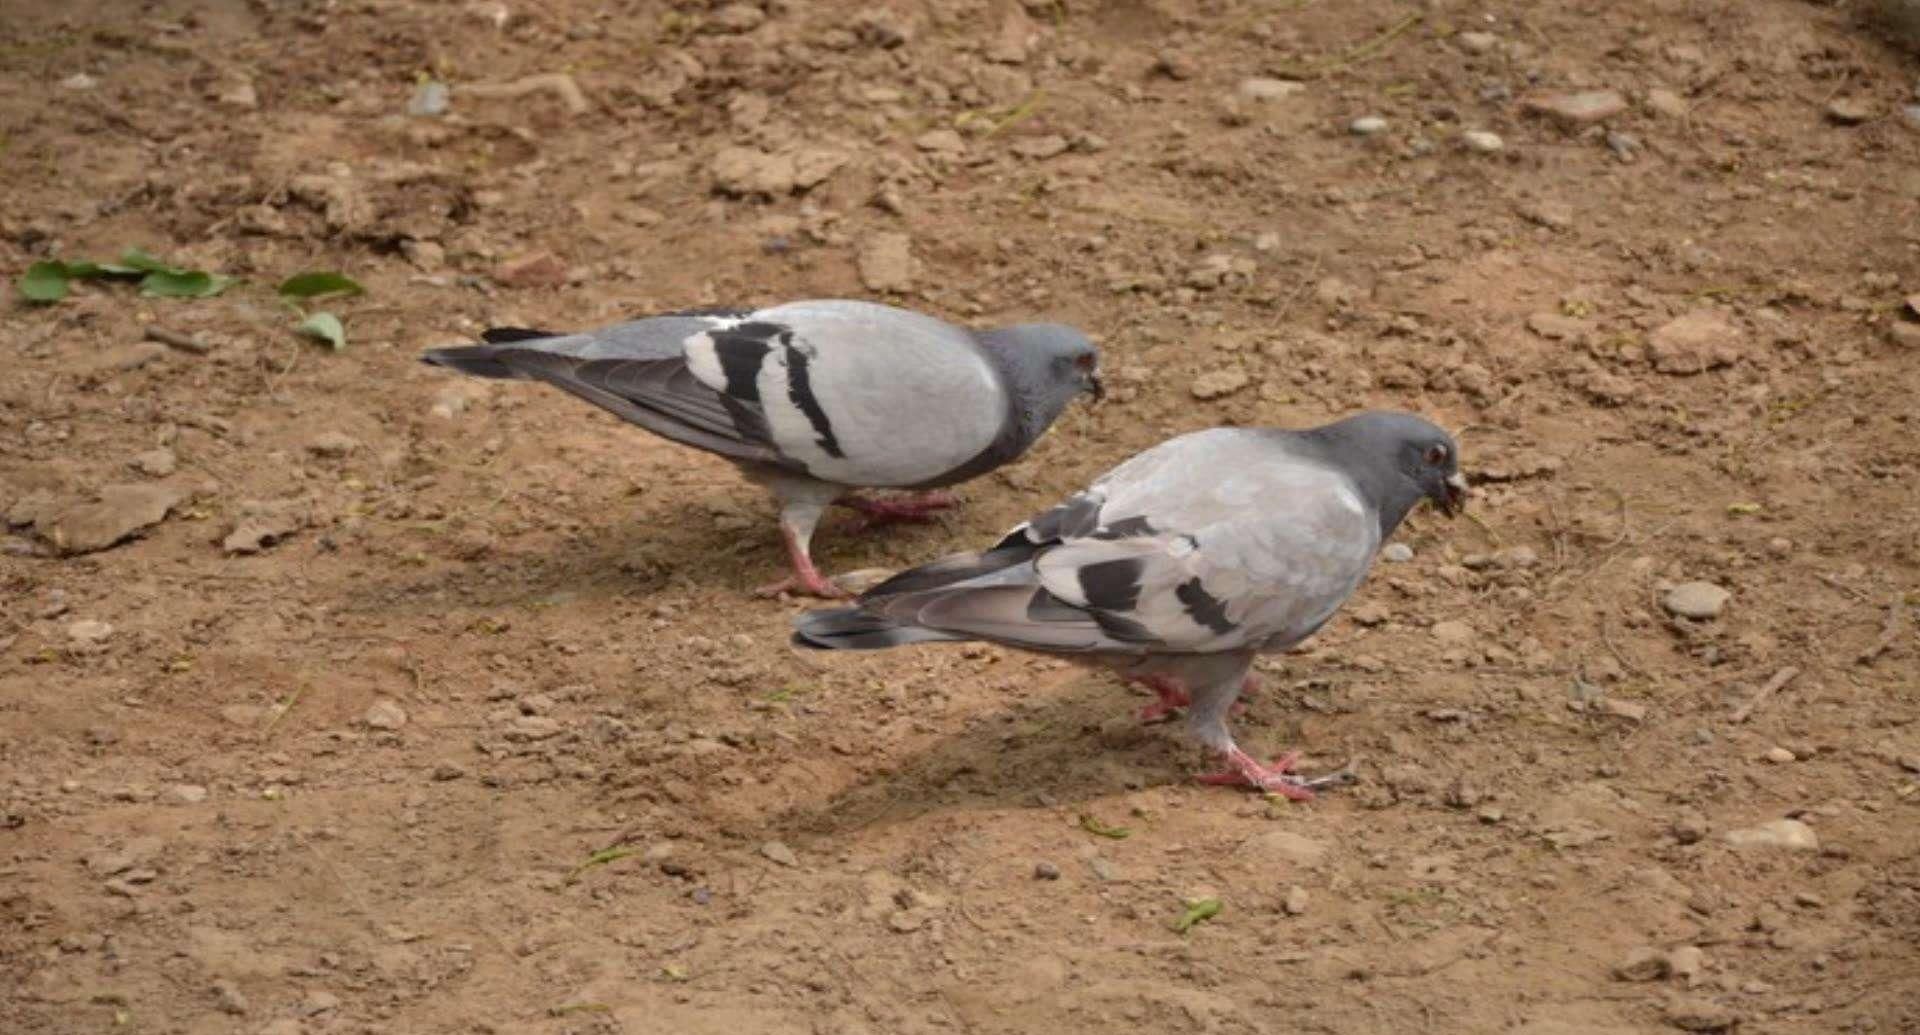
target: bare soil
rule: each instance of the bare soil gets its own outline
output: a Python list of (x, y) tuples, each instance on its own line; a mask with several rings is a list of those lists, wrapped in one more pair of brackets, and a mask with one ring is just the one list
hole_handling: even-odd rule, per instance
[[(0, 1031), (302, 1033), (1529, 1032), (1920, 1032), (1920, 445), (1920, 132), (1908, 114), (1920, 66), (1865, 27), (1860, 4), (1651, 0), (1593, 3), (1179, 0), (707, 4), (8, 0), (0, 36), (0, 271), (52, 256), (110, 258), (129, 246), (246, 280), (215, 300), (143, 299), (128, 285), (80, 284), (64, 303), (0, 305), (0, 819)], [(1139, 726), (1140, 696), (1078, 670), (988, 647), (817, 657), (787, 647), (796, 602), (751, 597), (784, 563), (768, 501), (720, 461), (660, 442), (538, 385), (463, 382), (414, 358), (493, 324), (581, 327), (666, 308), (826, 296), (883, 297), (967, 322), (1060, 318), (1101, 336), (1115, 397), (1069, 414), (1027, 460), (964, 488), (967, 506), (940, 525), (861, 537), (833, 518), (817, 542), (828, 571), (899, 567), (986, 539), (1153, 441), (1216, 423), (1306, 424), (1368, 405), (1418, 410), (1457, 428), (1481, 491), (1470, 521), (1416, 515), (1358, 600), (1304, 651), (1265, 663), (1268, 687), (1236, 724), (1245, 744), (1358, 770), (1360, 785), (1298, 806), (1193, 784), (1202, 762), (1176, 726)], [(310, 268), (348, 272), (369, 294), (335, 302), (350, 339), (342, 352), (296, 337), (271, 285)], [(1716, 618), (1673, 616), (1667, 591), (1698, 580), (1731, 592)], [(424, 78), (453, 85), (444, 116), (406, 114)], [(469, 88), (558, 72), (578, 86), (513, 92)], [(1738, 844), (1741, 832), (1786, 820), (1793, 844)], [(1185, 901), (1206, 896), (1220, 913), (1176, 934)], [(144, 341), (157, 326), (205, 348)]]

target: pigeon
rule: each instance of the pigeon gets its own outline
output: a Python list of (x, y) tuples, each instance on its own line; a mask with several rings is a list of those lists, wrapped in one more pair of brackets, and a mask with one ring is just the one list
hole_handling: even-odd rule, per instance
[[(761, 588), (763, 596), (790, 590), (829, 598), (849, 595), (819, 572), (811, 558), (811, 537), (826, 507), (837, 502), (863, 512), (871, 524), (926, 519), (955, 500), (935, 490), (979, 476), (1023, 455), (1078, 395), (1104, 396), (1097, 348), (1072, 326), (1040, 323), (973, 331), (912, 311), (860, 300), (796, 301), (759, 309), (710, 309), (675, 312), (576, 334), (502, 328), (485, 331), (482, 344), (429, 350), (423, 361), (482, 377), (542, 380), (666, 438), (734, 460), (749, 479), (769, 489), (780, 503), (780, 526), (793, 568), (793, 577)], [(855, 487), (924, 490), (904, 498), (878, 499), (848, 495)]]
[(1338, 778), (1309, 779), (1294, 773), (1297, 752), (1265, 765), (1235, 745), (1226, 716), (1247, 687), (1255, 656), (1290, 649), (1324, 625), (1363, 581), (1378, 550), (1415, 505), (1429, 499), (1449, 518), (1463, 506), (1468, 492), (1453, 438), (1423, 417), (1395, 412), (1365, 412), (1313, 429), (1217, 428), (1178, 436), (1125, 461), (1064, 502), (1016, 527), (986, 551), (953, 555), (900, 573), (865, 592), (852, 606), (804, 613), (794, 620), (794, 644), (814, 649), (880, 649), (915, 643), (979, 640), (1084, 661), (1149, 687), (1161, 698), (1143, 717), (1187, 705), (1189, 731), (1225, 762), (1222, 771), (1202, 777), (1203, 782), (1249, 786), (1303, 801)]

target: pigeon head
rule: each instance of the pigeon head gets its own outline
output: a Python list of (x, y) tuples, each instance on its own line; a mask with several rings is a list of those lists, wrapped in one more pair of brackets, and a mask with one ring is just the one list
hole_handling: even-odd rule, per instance
[(1003, 372), (1019, 411), (1023, 429), (1036, 439), (1077, 396), (1086, 393), (1097, 400), (1104, 397), (1097, 348), (1081, 331), (1060, 324), (1022, 324), (980, 332), (977, 338)]
[(1458, 446), (1447, 432), (1423, 418), (1410, 414), (1391, 412), (1367, 412), (1309, 432), (1324, 443), (1328, 457), (1355, 478), (1379, 512), (1383, 533), (1389, 533), (1421, 498), (1429, 499), (1449, 518), (1463, 507), (1469, 489), (1458, 465)]

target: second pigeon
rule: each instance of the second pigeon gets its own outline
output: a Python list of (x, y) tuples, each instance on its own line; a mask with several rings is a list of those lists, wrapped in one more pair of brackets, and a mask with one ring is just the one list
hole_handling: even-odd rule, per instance
[[(427, 351), (422, 360), (481, 377), (542, 380), (671, 440), (727, 457), (775, 495), (794, 575), (760, 592), (791, 590), (829, 597), (846, 595), (811, 561), (811, 537), (826, 508), (837, 502), (861, 511), (873, 522), (922, 519), (954, 500), (933, 491), (986, 473), (1022, 455), (1079, 394), (1102, 395), (1097, 349), (1081, 332), (1058, 324), (1025, 324), (977, 332), (908, 310), (858, 300), (797, 301), (761, 309), (718, 309), (672, 313), (587, 332), (558, 333), (506, 328), (486, 331), (483, 344)], [(884, 500), (851, 495), (853, 488), (921, 489), (920, 495)]]

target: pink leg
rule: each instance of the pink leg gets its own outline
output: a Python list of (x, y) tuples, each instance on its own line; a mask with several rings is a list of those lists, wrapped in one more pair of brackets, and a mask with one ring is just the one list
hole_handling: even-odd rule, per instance
[(931, 521), (937, 512), (957, 505), (957, 499), (948, 492), (929, 492), (884, 498), (870, 498), (858, 496), (844, 497), (837, 503), (860, 512), (863, 517), (857, 529), (863, 531), (897, 523), (922, 523)]
[(1247, 786), (1278, 794), (1295, 801), (1311, 801), (1316, 795), (1301, 778), (1291, 773), (1298, 759), (1298, 752), (1290, 752), (1274, 760), (1271, 765), (1264, 765), (1236, 747), (1229, 747), (1224, 754), (1225, 767), (1222, 771), (1203, 775), (1198, 778), (1199, 782), (1212, 785)]
[(1149, 687), (1157, 696), (1157, 701), (1142, 708), (1139, 713), (1139, 720), (1144, 723), (1153, 723), (1169, 718), (1174, 709), (1188, 706), (1191, 702), (1189, 694), (1177, 681), (1170, 677), (1161, 675), (1152, 675), (1133, 680)]
[(783, 521), (781, 529), (794, 571), (793, 575), (755, 589), (756, 595), (769, 598), (787, 592), (805, 594), (828, 599), (847, 598), (850, 594), (822, 575), (812, 561), (808, 551), (801, 546), (797, 533)]

